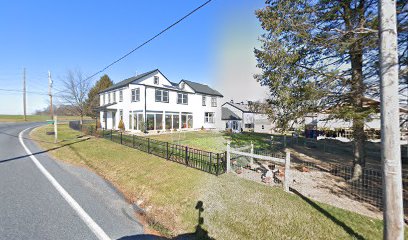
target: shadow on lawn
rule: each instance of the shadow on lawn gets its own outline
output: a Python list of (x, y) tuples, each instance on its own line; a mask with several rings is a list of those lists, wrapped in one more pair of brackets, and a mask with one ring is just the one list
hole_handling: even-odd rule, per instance
[(350, 235), (354, 238), (359, 239), (365, 239), (365, 238), (356, 232), (350, 227), (345, 224), (345, 223), (338, 219), (327, 211), (311, 200), (296, 190), (292, 188), (290, 188), (290, 191), (294, 193), (304, 200), (304, 201), (317, 210), (336, 224), (341, 227)]
[(190, 233), (182, 234), (172, 238), (161, 237), (156, 235), (148, 234), (144, 234), (131, 236), (127, 236), (117, 239), (120, 240), (157, 240), (155, 239), (162, 240), (190, 240), (194, 239), (207, 240), (212, 240), (214, 239), (208, 236), (208, 232), (204, 229), (203, 230), (202, 226), (204, 223), (204, 219), (205, 218), (201, 217), (201, 214), (204, 210), (202, 201), (198, 201), (195, 208), (196, 209), (198, 210), (198, 223), (196, 227), (196, 231), (192, 233)]

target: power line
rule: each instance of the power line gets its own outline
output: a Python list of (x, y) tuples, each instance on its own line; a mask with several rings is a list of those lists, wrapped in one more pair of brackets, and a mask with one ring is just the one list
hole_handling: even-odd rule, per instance
[(150, 42), (164, 33), (185, 19), (206, 5), (212, 1), (213, 0), (208, 0), (201, 5), (196, 8), (178, 20), (161, 31), (160, 32), (144, 42), (121, 57), (106, 66), (102, 69), (98, 71), (94, 74), (85, 79), (85, 81), (90, 79), (99, 74), (103, 72), (115, 64), (127, 57), (134, 52)]
[[(25, 92), (23, 90), (13, 89), (6, 89), (0, 88), (0, 91), (9, 92), (16, 92), (21, 93)], [(26, 93), (34, 94), (43, 95), (47, 95), (48, 97), (48, 94), (44, 92), (27, 91), (26, 91)]]

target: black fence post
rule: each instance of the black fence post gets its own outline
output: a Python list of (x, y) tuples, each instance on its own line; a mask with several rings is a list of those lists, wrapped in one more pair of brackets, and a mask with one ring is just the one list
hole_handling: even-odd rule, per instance
[(122, 131), (120, 134), (120, 142), (122, 146)]
[(135, 147), (135, 135), (132, 135), (132, 145), (134, 149)]
[(217, 153), (217, 163), (216, 172), (216, 176), (220, 175), (219, 174), (219, 168), (220, 162), (219, 153)]
[(112, 142), (113, 140), (113, 130), (111, 128), (110, 138)]
[(169, 160), (169, 144), (170, 143), (166, 142), (166, 159)]
[(212, 171), (212, 152), (210, 152), (210, 158), (209, 171), (207, 172), (211, 173)]
[(188, 148), (186, 145), (185, 150), (185, 163), (188, 167)]
[(147, 151), (150, 155), (150, 138), (147, 138), (148, 142), (148, 149), (147, 150), (149, 151)]

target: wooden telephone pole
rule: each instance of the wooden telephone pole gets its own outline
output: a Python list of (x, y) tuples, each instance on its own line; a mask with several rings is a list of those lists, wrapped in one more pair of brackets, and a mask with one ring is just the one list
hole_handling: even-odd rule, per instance
[(27, 121), (26, 112), (26, 70), (24, 67), (23, 72), (23, 109), (24, 117), (24, 121)]
[(404, 239), (404, 220), (402, 190), (401, 161), (400, 138), (399, 115), (399, 101), (398, 84), (399, 80), (398, 73), (399, 69), (398, 62), (397, 35), (396, 14), (396, 4), (395, 0), (379, 0), (380, 38), (380, 52), (381, 104), (381, 156), (383, 168), (383, 178), (384, 233), (384, 239), (389, 240), (400, 240)]
[(52, 94), (52, 87), (53, 81), (52, 83), (51, 75), (50, 71), (48, 71), (48, 75), (49, 89), (50, 105), (50, 116), (52, 120), (53, 118), (53, 109)]

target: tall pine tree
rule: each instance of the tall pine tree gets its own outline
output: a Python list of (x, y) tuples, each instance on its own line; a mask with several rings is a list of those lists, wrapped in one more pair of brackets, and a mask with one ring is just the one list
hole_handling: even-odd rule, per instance
[[(270, 115), (282, 129), (287, 129), (290, 122), (303, 117), (309, 113), (330, 109), (331, 117), (349, 120), (353, 122), (354, 166), (353, 180), (360, 177), (365, 163), (365, 156), (364, 147), (366, 138), (364, 130), (364, 123), (375, 109), (364, 106), (364, 99), (367, 95), (371, 96), (379, 94), (378, 55), (378, 31), (377, 0), (320, 0), (316, 1), (302, 0), (285, 1), (273, 0), (267, 0), (265, 8), (256, 11), (256, 15), (260, 21), (265, 33), (259, 38), (262, 44), (261, 48), (254, 51), (258, 62), (257, 66), (262, 69), (262, 73), (254, 76), (261, 85), (270, 87), (270, 97), (269, 101), (273, 108)], [(406, 34), (407, 11), (406, 6), (406, 0), (398, 1), (400, 27), (406, 25), (399, 30)], [(402, 59), (407, 47), (406, 40), (401, 33), (399, 43)], [(406, 65), (400, 69), (406, 72)]]
[(88, 94), (87, 105), (87, 115), (93, 117), (91, 118), (95, 118), (99, 115), (98, 114), (95, 110), (95, 108), (99, 106), (99, 97), (98, 93), (103, 90), (113, 85), (113, 83), (109, 77), (109, 76), (105, 74), (100, 78), (90, 90)]

